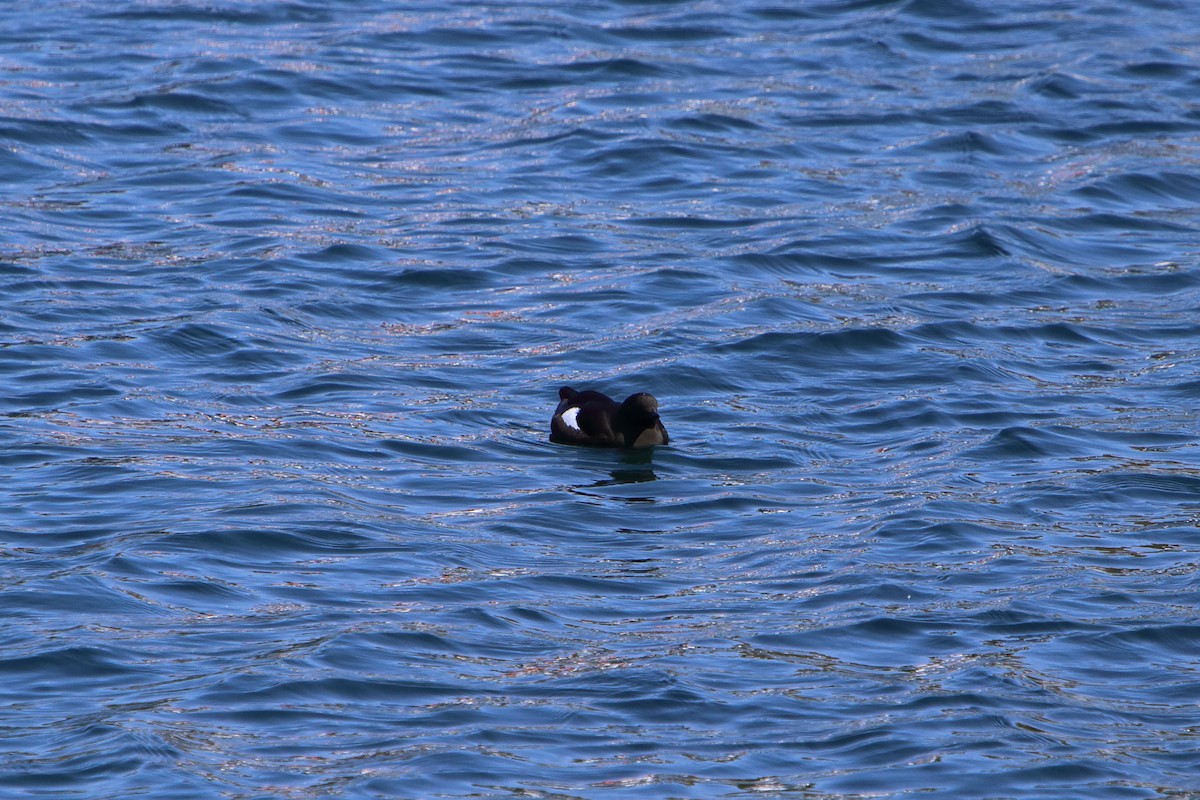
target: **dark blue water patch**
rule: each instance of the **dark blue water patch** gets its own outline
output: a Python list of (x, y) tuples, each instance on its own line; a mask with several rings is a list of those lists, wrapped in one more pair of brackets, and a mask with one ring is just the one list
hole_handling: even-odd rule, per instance
[(404, 290), (410, 288), (421, 288), (440, 289), (451, 286), (461, 289), (478, 289), (495, 285), (495, 278), (487, 271), (461, 267), (457, 268), (448, 266), (439, 268), (427, 268), (421, 267), (400, 269), (387, 278), (385, 286), (394, 290)]
[(931, 153), (954, 155), (979, 154), (997, 156), (1012, 156), (1012, 141), (1003, 140), (974, 131), (969, 132), (952, 135), (940, 134), (928, 141), (905, 148), (903, 152), (914, 154)]
[[(1192, 625), (1170, 625), (1166, 626), (1149, 626), (1105, 635), (1099, 638), (1099, 645), (1134, 650), (1144, 648), (1158, 652), (1164, 650), (1168, 652), (1175, 651), (1177, 657), (1181, 655), (1185, 657), (1195, 652), (1200, 642), (1200, 626)], [(1156, 661), (1162, 656), (1154, 655), (1149, 658)]]
[[(1137, 232), (1185, 235), (1192, 235), (1195, 231), (1195, 226), (1187, 219), (1176, 220), (1146, 217), (1135, 212), (1127, 214), (1117, 214), (1099, 213), (1081, 214), (1072, 218), (1055, 220), (1049, 227), (1062, 231), (1070, 230), (1085, 234), (1107, 231), (1119, 228), (1129, 232)], [(1119, 203), (1124, 206), (1132, 205), (1122, 197)]]
[(715, 230), (747, 227), (763, 223), (764, 219), (747, 218), (725, 219), (687, 217), (648, 218), (627, 220), (629, 224), (642, 227), (688, 230)]
[(0, 404), (9, 413), (26, 413), (56, 409), (64, 409), (112, 398), (119, 396), (120, 392), (108, 386), (85, 381), (64, 383), (58, 382), (54, 388), (10, 393)]
[(1186, 398), (1193, 397), (1200, 397), (1200, 380), (1188, 380), (1172, 385), (1170, 388), (1175, 395)]
[(621, 58), (598, 61), (576, 61), (549, 69), (541, 64), (534, 73), (495, 82), (496, 89), (507, 90), (536, 90), (564, 86), (593, 83), (606, 84), (611, 81), (628, 81), (664, 76), (667, 71), (655, 65), (634, 59)]
[(1087, 482), (1090, 490), (1097, 494), (1092, 499), (1098, 502), (1111, 501), (1120, 497), (1126, 497), (1132, 500), (1146, 501), (1179, 502), (1200, 507), (1200, 495), (1196, 494), (1200, 486), (1200, 477), (1186, 473), (1173, 475), (1169, 474), (1158, 475), (1129, 472), (1110, 472), (1096, 477)]
[(910, 436), (923, 430), (942, 431), (954, 428), (953, 419), (950, 415), (930, 407), (926, 401), (908, 402), (901, 401), (884, 408), (874, 408), (860, 412), (850, 412), (843, 415), (843, 425), (845, 430), (866, 437), (893, 431), (901, 426)]
[(1024, 458), (1083, 456), (1088, 452), (1088, 444), (1065, 432), (1046, 428), (1016, 427), (1008, 427), (999, 431), (985, 444), (965, 453), (970, 457), (981, 460)]
[(240, 117), (242, 112), (238, 107), (232, 104), (197, 92), (176, 89), (158, 91), (152, 94), (142, 94), (126, 99), (109, 101), (102, 104), (96, 104), (97, 108), (107, 108), (116, 110), (137, 109), (149, 109), (172, 113), (197, 114), (221, 118)]
[(883, 352), (906, 348), (908, 344), (905, 338), (895, 332), (882, 328), (862, 328), (844, 331), (821, 333), (763, 333), (741, 341), (725, 345), (723, 349), (736, 353), (740, 352), (774, 354), (780, 358), (806, 354), (818, 359), (828, 356), (843, 357), (848, 355)]
[[(4, 423), (9, 626), (0, 660), (94, 652), (102, 681), (76, 681), (50, 663), (35, 695), (16, 680), (4, 722), (14, 791), (99, 797), (300, 794), (375, 796), (879, 794), (1147, 797), (1192, 789), (1197, 763), (1187, 735), (1194, 595), (1194, 290), (1189, 90), (1195, 82), (1179, 7), (987, 8), (890, 1), (715, 8), (684, 2), (387, 9), (367, 2), (345, 13), (287, 1), (254, 8), (46, 9), (10, 19), (4, 131), (11, 153), (0, 364), (11, 391)], [(658, 394), (673, 445), (636, 456), (549, 444), (546, 429), (561, 384)]]
[(1120, 122), (1096, 124), (1083, 129), (1086, 134), (1095, 139), (1107, 139), (1121, 137), (1150, 136), (1165, 136), (1192, 133), (1200, 129), (1200, 120), (1182, 119), (1175, 118), (1167, 119), (1155, 119), (1143, 116), (1138, 119)]
[(417, 441), (385, 441), (383, 445), (384, 449), (390, 452), (418, 459), (425, 464), (433, 464), (440, 463), (450, 465), (456, 464), (469, 459), (474, 454), (468, 448)]
[[(822, 253), (825, 248), (821, 242), (797, 242), (789, 244), (771, 256), (786, 255), (798, 258), (801, 263), (827, 264), (830, 276), (842, 280), (859, 276), (864, 273), (894, 276), (902, 270), (908, 270), (914, 278), (928, 273), (933, 259), (942, 262), (960, 262), (962, 269), (995, 274), (1000, 266), (1012, 266), (1011, 252), (1015, 247), (1013, 231), (974, 224), (964, 230), (944, 231), (935, 236), (923, 237), (899, 253), (894, 247), (899, 238), (894, 234), (874, 234), (878, 246), (869, 252), (856, 248), (846, 251), (844, 242), (834, 253)], [(802, 256), (803, 251), (809, 251), (809, 255)]]
[(489, 45), (504, 45), (507, 40), (505, 35), (502, 31), (479, 28), (470, 29), (438, 27), (433, 27), (421, 31), (422, 38), (428, 45), (438, 50), (445, 48), (479, 48)]
[(719, 27), (696, 24), (680, 24), (676, 23), (656, 26), (641, 25), (637, 26), (612, 27), (608, 29), (611, 34), (635, 43), (646, 41), (671, 45), (686, 42), (699, 42), (727, 38), (727, 31)]
[[(262, 680), (240, 680), (234, 677), (207, 693), (203, 698), (206, 702), (221, 705), (231, 704), (259, 706), (268, 709), (305, 702), (338, 703), (361, 701), (415, 704), (426, 704), (449, 701), (466, 687), (453, 683), (436, 683), (381, 679), (371, 680), (355, 680), (344, 678), (328, 678), (320, 680), (289, 681), (264, 686)], [(474, 694), (489, 694), (476, 688)], [(445, 716), (455, 715), (452, 709)]]
[(23, 692), (44, 689), (64, 680), (82, 684), (110, 685), (126, 680), (137, 672), (118, 660), (111, 648), (102, 649), (91, 647), (68, 647), (26, 656), (0, 660), (0, 673), (16, 679), (23, 678), (29, 682)]
[[(1055, 278), (1041, 287), (1023, 287), (1011, 294), (1010, 302), (1035, 306), (1067, 301), (1076, 303), (1084, 301), (1111, 306), (1115, 305), (1112, 300), (1113, 296), (1160, 295), (1194, 289), (1200, 279), (1192, 270), (1167, 269), (1145, 271), (1133, 270), (1107, 275), (1072, 275)], [(1004, 294), (995, 299), (1003, 301)]]
[(1106, 91), (1076, 74), (1054, 71), (1043, 75), (1029, 82), (1029, 88), (1033, 91), (1050, 99), (1057, 100), (1076, 100), (1087, 95)]
[(162, 346), (175, 355), (182, 356), (190, 360), (205, 360), (215, 357), (226, 356), (238, 351), (242, 347), (242, 343), (219, 326), (189, 322), (177, 327), (156, 332), (152, 335)]
[(54, 166), (23, 156), (15, 149), (6, 149), (0, 156), (0, 178), (9, 183), (18, 183), (23, 181), (46, 177), (57, 172)]
[(64, 120), (22, 119), (8, 117), (0, 118), (0, 137), (25, 144), (43, 146), (49, 144), (56, 144), (64, 146), (78, 146), (90, 144), (93, 140), (97, 130), (95, 126)]
[(939, 21), (947, 19), (960, 19), (970, 23), (972, 29), (989, 27), (997, 17), (977, 3), (961, 0), (944, 4), (927, 0), (912, 0), (899, 4), (901, 14), (926, 17)]
[(621, 131), (607, 131), (593, 127), (572, 126), (563, 128), (521, 127), (513, 130), (507, 135), (485, 145), (485, 149), (504, 150), (527, 148), (540, 155), (553, 153), (567, 161), (572, 161), (593, 153), (599, 144), (607, 142), (619, 142), (625, 137)]
[(689, 116), (680, 117), (667, 126), (670, 130), (694, 133), (701, 135), (740, 134), (762, 130), (763, 126), (758, 124), (748, 117), (741, 117), (718, 113), (705, 113)]
[[(88, 597), (88, 606), (95, 613), (113, 617), (159, 615), (164, 611), (154, 601), (110, 584), (95, 574), (58, 575), (52, 578), (31, 577), (43, 572), (36, 563), (30, 563), (16, 573), (23, 575), (16, 583), (22, 590), (11, 605), (12, 617), (31, 620), (54, 619), (78, 611), (81, 597)], [(90, 559), (96, 551), (95, 545), (80, 545), (72, 543), (57, 550), (55, 558), (68, 557), (81, 562)], [(93, 542), (98, 539), (112, 540), (112, 530), (98, 526), (87, 532)], [(98, 669), (94, 674), (88, 667), (80, 667), (87, 677), (103, 673)], [(56, 655), (46, 659), (57, 664), (60, 658)], [(33, 540), (34, 546), (44, 546), (46, 542)], [(82, 535), (72, 537), (75, 543), (83, 539)], [(62, 664), (71, 664), (70, 659), (63, 657)], [(57, 667), (48, 667), (47, 671), (53, 673)], [(100, 531), (105, 531), (108, 535), (101, 537)]]
[(1171, 61), (1151, 61), (1141, 63), (1129, 64), (1122, 67), (1120, 71), (1123, 75), (1136, 78), (1167, 79), (1175, 80), (1194, 77), (1197, 71), (1195, 65)]
[[(300, 260), (318, 263), (332, 263), (341, 264), (356, 263), (372, 264), (388, 260), (392, 254), (384, 248), (368, 246), (362, 244), (339, 243), (328, 246), (318, 252), (299, 255)], [(369, 277), (377, 277), (378, 269), (365, 272)]]
[(192, 532), (170, 532), (161, 544), (176, 552), (194, 552), (201, 555), (213, 555), (231, 564), (246, 563), (238, 559), (248, 559), (257, 562), (279, 559), (294, 559), (309, 556), (353, 551), (374, 546), (372, 538), (364, 531), (357, 531), (350, 525), (341, 526), (336, 529), (298, 521), (284, 529), (260, 528), (214, 527)]
[[(1195, 631), (1186, 626), (1164, 628), (1152, 625), (1136, 628), (1127, 633), (1105, 633), (1076, 635), (1065, 639), (1060, 643), (1039, 645), (1034, 651), (1034, 660), (1040, 665), (1060, 664), (1070, 672), (1073, 679), (1103, 688), (1098, 693), (1105, 703), (1128, 714), (1148, 702), (1140, 691), (1131, 691), (1130, 683), (1138, 680), (1137, 675), (1142, 675), (1139, 686), (1181, 687), (1195, 682), (1162, 665), (1177, 658), (1180, 653), (1193, 653), (1195, 648)], [(1102, 651), (1119, 655), (1119, 659), (1096, 661), (1096, 654)]]
[(578, 235), (556, 235), (527, 240), (520, 243), (512, 242), (503, 242), (492, 245), (501, 250), (508, 251), (541, 253), (551, 253), (568, 255), (594, 253), (605, 249), (605, 245), (597, 239), (590, 236)]
[[(1156, 294), (1160, 296), (1174, 294), (1196, 288), (1200, 283), (1200, 272), (1188, 269), (1181, 270), (1176, 268), (1173, 263), (1164, 264), (1162, 269), (1141, 269), (1134, 267), (1118, 275), (1114, 280), (1119, 290), (1139, 294)], [(1184, 336), (1189, 335), (1185, 329), (1176, 331)]]
[(891, 666), (904, 667), (914, 652), (919, 652), (924, 657), (953, 654), (958, 651), (960, 644), (954, 635), (954, 628), (949, 624), (927, 623), (891, 618), (878, 618), (873, 620), (816, 631), (760, 636), (752, 640), (756, 646), (793, 651), (818, 653), (827, 652), (837, 642), (837, 650), (856, 663), (876, 667)]
[(255, 69), (253, 75), (247, 76), (231, 64), (227, 73), (238, 77), (220, 82), (220, 87), (231, 94), (246, 99), (242, 101), (253, 113), (260, 113), (266, 109), (275, 109), (290, 106), (296, 96), (291, 87), (295, 75), (289, 72)]
[(644, 178), (648, 172), (659, 174), (676, 172), (686, 174), (692, 171), (693, 164), (698, 169), (703, 169), (703, 162), (708, 159), (705, 151), (687, 144), (642, 138), (624, 140), (618, 145), (601, 150), (580, 161), (582, 174), (591, 179)]
[(838, 274), (852, 274), (862, 269), (861, 259), (850, 256), (821, 252), (819, 248), (806, 246), (805, 242), (797, 242), (786, 247), (797, 252), (779, 252), (738, 254), (730, 258), (731, 262), (740, 266), (746, 266), (776, 274), (790, 275), (798, 272), (802, 273), (823, 274), (827, 272)]
[(378, 133), (358, 120), (342, 120), (334, 118), (323, 120), (320, 126), (315, 126), (301, 122), (275, 127), (275, 134), (283, 141), (291, 144), (322, 147), (340, 146), (344, 147), (376, 145), (378, 141)]
[(1072, 193), (1088, 202), (1101, 203), (1107, 207), (1124, 207), (1157, 209), (1166, 206), (1180, 206), (1192, 208), (1200, 203), (1200, 180), (1191, 175), (1179, 173), (1145, 174), (1134, 173), (1111, 176), (1076, 190)]
[(213, 7), (184, 4), (170, 9), (140, 8), (102, 11), (94, 15), (99, 19), (109, 19), (120, 22), (202, 23), (208, 24), (215, 23), (252, 26), (286, 23), (320, 23), (328, 20), (328, 14), (320, 7), (305, 3), (293, 3), (278, 4), (255, 10), (241, 10), (222, 7)]

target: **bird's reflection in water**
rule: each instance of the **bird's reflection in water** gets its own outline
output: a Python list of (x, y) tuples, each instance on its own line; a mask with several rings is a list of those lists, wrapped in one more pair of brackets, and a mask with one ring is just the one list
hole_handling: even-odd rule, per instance
[(654, 503), (657, 498), (648, 496), (614, 495), (607, 493), (596, 493), (595, 490), (628, 484), (649, 483), (659, 479), (652, 466), (651, 449), (633, 450), (620, 453), (620, 464), (608, 470), (610, 478), (595, 481), (589, 484), (576, 486), (572, 491), (582, 495), (612, 499), (635, 503)]
[(632, 469), (619, 469), (611, 471), (612, 480), (600, 481), (596, 486), (623, 484), (651, 482), (658, 479), (653, 469), (647, 466), (642, 468)]
[(603, 481), (598, 485), (610, 485), (651, 482), (658, 479), (652, 467), (652, 461), (653, 447), (622, 452), (621, 457), (621, 466), (610, 471), (612, 477), (611, 481)]

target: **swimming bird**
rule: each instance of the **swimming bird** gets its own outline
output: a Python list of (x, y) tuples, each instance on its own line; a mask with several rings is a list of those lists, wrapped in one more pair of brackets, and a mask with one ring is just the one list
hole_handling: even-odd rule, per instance
[(638, 448), (669, 444), (669, 437), (659, 417), (657, 399), (647, 393), (635, 393), (619, 404), (601, 392), (590, 390), (578, 391), (570, 387), (562, 387), (559, 391), (560, 401), (552, 418), (550, 441), (560, 443), (603, 447)]

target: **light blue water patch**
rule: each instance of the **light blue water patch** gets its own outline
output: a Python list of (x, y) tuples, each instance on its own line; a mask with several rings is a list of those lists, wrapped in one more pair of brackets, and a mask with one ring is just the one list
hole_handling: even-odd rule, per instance
[[(267, 1), (256, 4), (53, 3), (8, 11), (0, 25), (0, 350), (1, 598), (0, 783), (8, 796), (79, 798), (445, 797), (700, 798), (712, 797), (1155, 798), (1200, 791), (1194, 708), (1200, 665), (1197, 615), (1200, 244), (1194, 15), (1186, 3), (1078, 4), (672, 2), (329, 4)], [(549, 421), (562, 385), (657, 396), (672, 445), (637, 454), (550, 444)]]

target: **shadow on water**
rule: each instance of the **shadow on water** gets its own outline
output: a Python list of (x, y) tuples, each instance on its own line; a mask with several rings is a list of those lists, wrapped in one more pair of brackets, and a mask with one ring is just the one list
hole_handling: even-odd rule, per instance
[(644, 483), (657, 480), (657, 476), (653, 469), (652, 463), (654, 447), (638, 450), (622, 451), (619, 456), (622, 467), (611, 470), (612, 481), (604, 481), (600, 485), (610, 485), (636, 483)]
[[(595, 467), (608, 473), (608, 477), (577, 485), (571, 490), (575, 493), (591, 497), (604, 497), (608, 499), (617, 499), (631, 503), (652, 503), (656, 501), (656, 497), (639, 495), (615, 495), (608, 493), (597, 493), (596, 490), (632, 484), (650, 483), (659, 480), (653, 468), (653, 449), (651, 449), (631, 451), (603, 451), (605, 456), (603, 465), (596, 463)], [(610, 457), (615, 457), (615, 462)]]
[(612, 480), (608, 481), (603, 481), (596, 485), (612, 485), (651, 482), (657, 480), (657, 476), (652, 468), (646, 467), (635, 469), (624, 469), (614, 470), (611, 472)]

